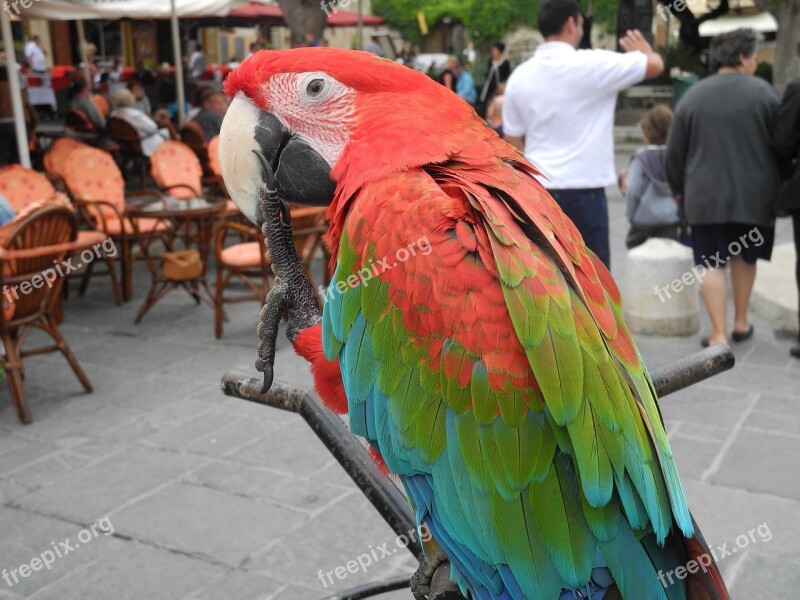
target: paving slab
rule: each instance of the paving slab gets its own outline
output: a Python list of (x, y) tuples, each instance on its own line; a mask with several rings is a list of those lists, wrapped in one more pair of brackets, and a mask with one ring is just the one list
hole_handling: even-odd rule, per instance
[(291, 510), (254, 499), (188, 483), (175, 483), (154, 494), (135, 502), (113, 514), (114, 525), (122, 534), (233, 567), (239, 566), (251, 555), (306, 521), (307, 517)]

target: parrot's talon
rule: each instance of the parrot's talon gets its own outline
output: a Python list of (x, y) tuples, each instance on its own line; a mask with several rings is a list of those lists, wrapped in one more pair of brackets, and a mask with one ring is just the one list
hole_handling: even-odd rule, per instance
[(263, 371), (263, 382), (262, 387), (260, 393), (263, 397), (270, 389), (272, 385), (273, 381), (274, 373), (272, 366), (266, 366)]

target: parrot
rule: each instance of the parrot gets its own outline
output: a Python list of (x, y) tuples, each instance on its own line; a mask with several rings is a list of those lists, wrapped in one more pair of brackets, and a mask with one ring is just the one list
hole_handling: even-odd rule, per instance
[[(232, 99), (220, 132), (221, 171), (232, 200), (265, 234), (276, 279), (260, 315), (257, 369), (264, 372), (264, 390), (271, 386), (279, 321), (288, 313), (287, 335), (297, 353), (309, 361), (318, 395), (331, 410), (347, 416), (351, 433), (363, 437), (378, 462), (402, 484), (418, 525), (432, 537), (411, 586), (429, 592), (432, 573), (447, 565), (451, 584), (465, 597), (481, 600), (552, 600), (572, 598), (643, 600), (729, 600), (720, 571), (690, 512), (662, 420), (653, 383), (622, 317), (620, 293), (608, 270), (585, 245), (579, 232), (538, 180), (539, 172), (518, 150), (505, 142), (459, 97), (421, 72), (365, 52), (324, 47), (258, 51), (226, 78), (225, 91)], [(317, 294), (300, 267), (292, 241), (290, 203), (327, 207), (331, 281), (320, 312)]]

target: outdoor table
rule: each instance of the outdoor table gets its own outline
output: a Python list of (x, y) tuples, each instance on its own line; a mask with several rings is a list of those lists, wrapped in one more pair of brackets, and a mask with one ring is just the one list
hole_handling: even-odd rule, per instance
[[(140, 240), (139, 245), (151, 273), (152, 281), (150, 290), (134, 322), (139, 324), (145, 313), (170, 291), (179, 286), (184, 287), (198, 304), (202, 301), (213, 307), (214, 301), (206, 277), (209, 250), (211, 246), (215, 223), (223, 215), (226, 204), (223, 197), (179, 199), (167, 196), (160, 199), (127, 205), (126, 214), (130, 219), (135, 233)], [(187, 250), (196, 250), (202, 263), (199, 272), (185, 279), (178, 279), (165, 272), (164, 265), (159, 269), (153, 259), (160, 258), (165, 261), (180, 254), (174, 247), (177, 241)], [(139, 219), (156, 219), (156, 225), (166, 224), (167, 228), (154, 227), (150, 234), (143, 234), (137, 223)], [(149, 253), (153, 242), (164, 241), (167, 251), (155, 257)]]
[[(31, 105), (35, 106), (48, 105), (52, 108), (53, 112), (57, 112), (57, 102), (55, 93), (52, 87), (51, 77), (46, 74), (35, 74), (27, 76), (27, 89), (28, 99)], [(32, 83), (38, 83), (38, 85), (32, 85)]]

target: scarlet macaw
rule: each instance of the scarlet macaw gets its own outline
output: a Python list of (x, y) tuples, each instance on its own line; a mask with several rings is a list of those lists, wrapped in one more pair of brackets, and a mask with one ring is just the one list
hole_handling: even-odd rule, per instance
[[(287, 332), (297, 351), (311, 362), (320, 397), (335, 410), (348, 413), (351, 432), (366, 438), (391, 473), (400, 476), (419, 523), (425, 523), (441, 551), (426, 558), (435, 564), (447, 557), (453, 582), (476, 599), (624, 598), (628, 600), (728, 599), (723, 581), (690, 515), (659, 412), (651, 379), (621, 317), (619, 292), (606, 268), (585, 246), (577, 230), (535, 178), (536, 169), (492, 132), (465, 102), (421, 73), (366, 53), (326, 48), (255, 53), (227, 78), (225, 89), (233, 98), (221, 130), (220, 157), (226, 185), (242, 212), (265, 229), (278, 281), (262, 313), (259, 367), (270, 384), (277, 323), (284, 305), (291, 310)], [(295, 262), (284, 201), (328, 206), (334, 287), (320, 317), (312, 288)], [(701, 567), (683, 578), (673, 577), (674, 570), (706, 555)], [(429, 252), (399, 255), (423, 239)]]

